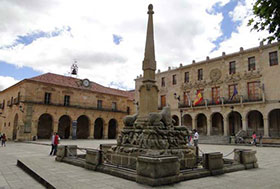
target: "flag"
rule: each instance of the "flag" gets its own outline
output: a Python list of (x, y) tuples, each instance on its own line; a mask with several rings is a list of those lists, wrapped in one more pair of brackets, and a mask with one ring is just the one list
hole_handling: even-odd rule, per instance
[(201, 92), (199, 91), (197, 94), (193, 104), (194, 106), (199, 104), (203, 99)]
[(220, 97), (217, 97), (216, 100), (216, 102), (214, 103), (219, 104), (220, 102)]
[(239, 94), (238, 93), (236, 86), (237, 85), (234, 85), (234, 89), (233, 94), (230, 99), (230, 101), (232, 101), (235, 95)]
[(186, 94), (188, 101), (188, 105), (191, 106), (191, 100), (188, 92), (184, 93)]

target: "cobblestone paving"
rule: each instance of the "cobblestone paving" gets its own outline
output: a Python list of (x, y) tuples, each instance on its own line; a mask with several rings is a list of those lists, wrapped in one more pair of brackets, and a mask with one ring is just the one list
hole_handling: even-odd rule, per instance
[[(8, 142), (6, 147), (0, 147), (0, 189), (18, 188), (29, 189), (45, 188), (40, 184), (15, 165), (18, 158), (29, 159), (49, 176), (57, 179), (58, 184), (61, 184), (59, 188), (77, 188), (81, 189), (86, 188), (90, 188), (127, 189), (150, 188), (150, 187), (102, 173), (91, 171), (63, 163), (55, 162), (53, 157), (48, 155), (50, 150), (50, 146), (45, 145), (21, 143)], [(241, 188), (239, 189), (248, 188), (259, 188), (280, 189), (280, 148), (260, 147), (245, 147), (225, 145), (200, 145), (201, 150), (204, 152), (213, 152), (220, 151), (225, 155), (232, 151), (235, 148), (248, 148), (257, 150), (257, 156), (260, 169), (255, 169), (230, 173), (218, 176), (186, 181), (176, 184), (158, 188), (170, 188), (175, 189), (192, 188)], [(63, 140), (61, 144), (76, 144), (80, 147), (98, 148), (100, 143), (115, 143), (115, 140), (79, 140), (75, 141), (69, 140)], [(39, 141), (40, 144), (49, 144), (51, 141)], [(233, 153), (228, 157), (233, 159)]]

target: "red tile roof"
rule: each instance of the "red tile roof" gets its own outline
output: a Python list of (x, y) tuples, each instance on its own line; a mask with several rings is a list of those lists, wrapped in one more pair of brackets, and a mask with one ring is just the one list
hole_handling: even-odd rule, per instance
[(64, 76), (51, 73), (47, 73), (31, 78), (25, 80), (27, 80), (40, 82), (44, 83), (51, 84), (78, 89), (89, 90), (93, 92), (121, 96), (126, 97), (133, 101), (134, 97), (134, 90), (132, 91), (125, 91), (117, 89), (106, 87), (91, 81), (90, 82), (90, 86), (85, 88), (82, 84), (82, 80), (68, 76)]

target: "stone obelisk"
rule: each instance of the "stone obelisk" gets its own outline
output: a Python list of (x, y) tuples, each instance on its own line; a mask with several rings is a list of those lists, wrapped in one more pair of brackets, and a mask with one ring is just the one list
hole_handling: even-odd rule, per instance
[(155, 77), (156, 63), (155, 58), (154, 41), (153, 20), (153, 16), (154, 12), (152, 3), (148, 7), (148, 16), (149, 14), (148, 20), (147, 33), (146, 40), (145, 53), (142, 67), (144, 74), (143, 80), (139, 90), (140, 95), (139, 108), (139, 114), (138, 118), (142, 120), (146, 118), (150, 112), (157, 112), (158, 110), (158, 88), (155, 83)]

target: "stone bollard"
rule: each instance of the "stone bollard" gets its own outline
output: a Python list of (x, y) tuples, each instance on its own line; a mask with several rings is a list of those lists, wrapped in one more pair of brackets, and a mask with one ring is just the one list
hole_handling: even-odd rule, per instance
[(223, 168), (224, 168), (223, 154), (219, 152), (214, 152), (212, 153), (207, 153), (203, 154), (203, 167), (211, 172), (211, 175), (216, 175), (223, 174), (224, 172)]
[(256, 151), (254, 151), (250, 149), (234, 149), (234, 161), (238, 163), (243, 164), (245, 167), (245, 169), (258, 168), (257, 160), (256, 155)]
[(86, 161), (85, 168), (93, 170), (96, 170), (97, 166), (101, 164), (102, 158), (102, 154), (100, 150), (95, 150), (91, 149), (93, 150), (87, 150), (86, 153)]
[(58, 145), (57, 149), (56, 158), (57, 161), (63, 161), (61, 160), (65, 157), (73, 156), (77, 156), (77, 145)]
[(179, 181), (179, 177), (178, 177), (180, 169), (180, 165), (178, 157), (170, 156), (150, 156), (146, 155), (148, 156), (138, 156), (137, 161), (136, 172), (137, 170), (137, 176), (136, 181), (139, 183), (147, 184), (151, 186), (156, 186), (175, 183)]

